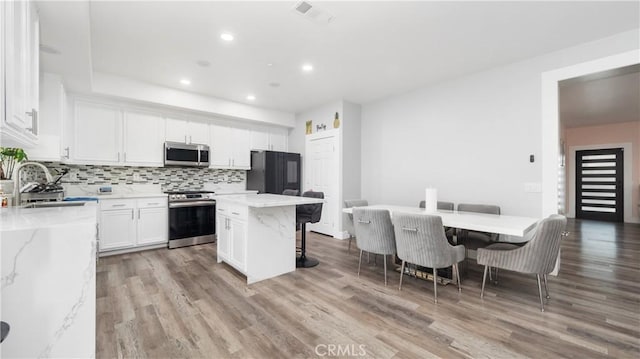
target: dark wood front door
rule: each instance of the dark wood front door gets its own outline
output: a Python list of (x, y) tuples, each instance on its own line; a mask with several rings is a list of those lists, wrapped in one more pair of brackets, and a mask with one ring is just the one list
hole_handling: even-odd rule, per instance
[(622, 148), (611, 148), (613, 149), (585, 150), (576, 152), (576, 218), (623, 222), (623, 157), (624, 153)]

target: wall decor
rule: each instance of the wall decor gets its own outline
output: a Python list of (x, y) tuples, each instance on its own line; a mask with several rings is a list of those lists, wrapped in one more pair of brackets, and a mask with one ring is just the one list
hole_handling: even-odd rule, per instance
[(335, 118), (333, 123), (333, 127), (337, 129), (340, 125), (339, 114), (337, 111), (335, 114)]
[(312, 134), (312, 121), (310, 120), (308, 121), (306, 121), (306, 134), (309, 135), (307, 134)]

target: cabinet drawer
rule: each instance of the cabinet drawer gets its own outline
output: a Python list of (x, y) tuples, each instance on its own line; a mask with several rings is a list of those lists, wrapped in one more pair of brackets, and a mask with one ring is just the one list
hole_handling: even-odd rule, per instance
[(131, 209), (135, 208), (135, 200), (127, 199), (100, 199), (99, 204), (100, 202), (100, 210), (105, 210), (126, 209)]
[(167, 207), (167, 197), (153, 197), (155, 198), (151, 198), (139, 199), (137, 200), (137, 204), (138, 208), (162, 208)]
[(248, 216), (248, 209), (246, 206), (233, 204), (231, 203), (227, 203), (221, 204), (219, 201), (217, 204), (217, 212), (224, 216), (228, 216), (229, 218), (233, 218), (242, 220), (246, 220)]

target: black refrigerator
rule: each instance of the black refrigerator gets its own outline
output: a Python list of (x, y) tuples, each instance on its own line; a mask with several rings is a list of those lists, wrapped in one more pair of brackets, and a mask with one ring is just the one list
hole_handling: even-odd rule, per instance
[(285, 189), (301, 190), (301, 161), (300, 154), (294, 153), (271, 151), (251, 151), (251, 169), (247, 173), (247, 190), (256, 190), (260, 193), (282, 194)]

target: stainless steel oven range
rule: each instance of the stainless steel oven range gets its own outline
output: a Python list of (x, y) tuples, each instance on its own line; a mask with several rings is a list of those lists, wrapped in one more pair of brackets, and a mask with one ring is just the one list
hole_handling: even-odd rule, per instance
[(168, 222), (169, 226), (169, 235), (168, 248), (175, 248), (198, 244), (209, 243), (215, 242), (216, 236), (215, 219), (216, 207), (216, 203), (212, 196), (213, 192), (201, 191), (167, 191), (168, 196), (169, 216)]

